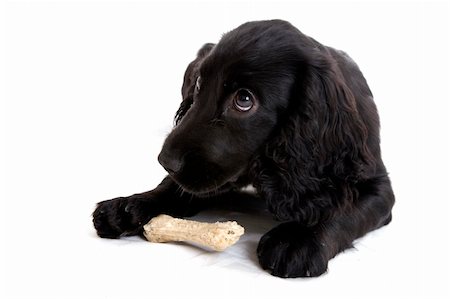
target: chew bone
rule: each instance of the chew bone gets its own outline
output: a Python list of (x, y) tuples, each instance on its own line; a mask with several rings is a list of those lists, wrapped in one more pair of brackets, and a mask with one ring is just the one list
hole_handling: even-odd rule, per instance
[(212, 249), (218, 251), (223, 251), (228, 247), (236, 243), (244, 232), (244, 228), (234, 221), (210, 223), (201, 222), (181, 219), (162, 214), (151, 219), (144, 227), (144, 234), (147, 239), (152, 242), (166, 242), (175, 241), (192, 242)]

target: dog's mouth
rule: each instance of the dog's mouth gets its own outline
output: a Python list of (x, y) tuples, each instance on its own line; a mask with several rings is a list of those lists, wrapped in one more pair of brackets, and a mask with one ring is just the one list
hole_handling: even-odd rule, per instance
[(234, 189), (240, 188), (242, 186), (248, 184), (247, 181), (246, 175), (244, 175), (246, 169), (242, 169), (227, 179), (219, 181), (212, 178), (207, 175), (203, 176), (198, 176), (197, 179), (193, 180), (189, 182), (185, 182), (183, 179), (176, 175), (171, 175), (172, 179), (178, 184), (183, 191), (189, 193), (198, 197), (211, 197), (216, 196)]
[(189, 193), (198, 197), (205, 198), (217, 196), (221, 194), (225, 193), (229, 191), (234, 187), (232, 183), (226, 183), (216, 188), (194, 189), (188, 186), (184, 186), (180, 184), (179, 185), (183, 191)]

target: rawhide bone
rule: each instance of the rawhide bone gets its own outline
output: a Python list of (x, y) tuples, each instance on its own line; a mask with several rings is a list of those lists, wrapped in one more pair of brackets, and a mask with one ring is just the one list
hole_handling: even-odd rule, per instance
[(172, 217), (167, 215), (162, 214), (151, 219), (144, 227), (144, 235), (150, 242), (169, 242), (173, 241), (192, 242), (209, 248), (218, 251), (222, 251), (236, 243), (244, 232), (244, 228), (234, 221), (208, 223), (181, 219)]

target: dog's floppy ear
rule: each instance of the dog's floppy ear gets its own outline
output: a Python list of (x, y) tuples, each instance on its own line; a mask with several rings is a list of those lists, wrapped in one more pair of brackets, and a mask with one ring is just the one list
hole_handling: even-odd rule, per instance
[(305, 88), (305, 95), (311, 106), (315, 104), (318, 109), (314, 109), (318, 122), (310, 122), (318, 135), (319, 163), (328, 166), (334, 175), (339, 178), (348, 181), (357, 181), (369, 177), (375, 169), (375, 160), (368, 146), (368, 130), (361, 117), (354, 95), (345, 82), (343, 76), (334, 61), (330, 61), (326, 60), (326, 62), (320, 61), (318, 65), (311, 65), (309, 81)]
[[(375, 159), (367, 147), (368, 131), (359, 114), (354, 95), (345, 83), (339, 70), (334, 64), (325, 57), (302, 61), (296, 83), (292, 91), (287, 114), (273, 137), (267, 144), (265, 149), (255, 161), (255, 169), (264, 181), (257, 183), (257, 187), (268, 197), (268, 208), (280, 220), (296, 219), (308, 225), (312, 225), (331, 216), (334, 207), (341, 205), (333, 192), (348, 192), (348, 190), (336, 190), (333, 182), (337, 180), (342, 182), (355, 183), (369, 176), (374, 170)], [(305, 200), (305, 197), (314, 198), (314, 200)]]
[[(305, 169), (307, 174), (315, 178), (331, 175), (345, 181), (357, 181), (368, 176), (373, 172), (375, 160), (368, 147), (368, 132), (359, 112), (354, 95), (345, 82), (343, 76), (334, 61), (324, 56), (316, 57), (306, 63), (307, 65), (301, 67), (303, 80), (294, 89), (290, 102), (292, 113), (281, 129), (281, 137), (284, 141), (285, 148), (284, 153), (289, 159), (299, 159), (302, 161), (291, 165), (299, 165)], [(300, 173), (306, 173), (303, 169)]]
[(174, 124), (178, 124), (189, 109), (193, 102), (193, 98), (197, 77), (200, 75), (198, 70), (200, 65), (203, 60), (210, 52), (215, 45), (211, 43), (207, 43), (198, 51), (196, 59), (189, 64), (185, 72), (184, 79), (182, 87), (182, 96), (183, 100), (175, 116)]

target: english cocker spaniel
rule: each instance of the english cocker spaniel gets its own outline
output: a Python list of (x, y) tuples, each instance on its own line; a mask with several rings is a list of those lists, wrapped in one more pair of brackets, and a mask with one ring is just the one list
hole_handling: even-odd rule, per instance
[(100, 202), (93, 214), (94, 225), (100, 237), (111, 238), (142, 233), (142, 226), (151, 218), (162, 213), (181, 217), (195, 214), (216, 199), (237, 201), (244, 186), (253, 185), (259, 198), (266, 203), (266, 207), (280, 223), (261, 238), (257, 250), (260, 265), (273, 275), (281, 277), (295, 277), (318, 276), (327, 271), (328, 261), (340, 252), (352, 246), (354, 240), (390, 222), (394, 196), (388, 176), (380, 154), (379, 120), (372, 94), (358, 66), (346, 53), (326, 46), (305, 35), (286, 21), (272, 20), (246, 23), (224, 35), (217, 44), (205, 44), (198, 52), (196, 59), (187, 67), (182, 88), (182, 101), (175, 118), (175, 126), (166, 139), (158, 159), (169, 174), (155, 189), (144, 193)]

